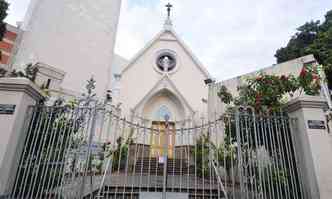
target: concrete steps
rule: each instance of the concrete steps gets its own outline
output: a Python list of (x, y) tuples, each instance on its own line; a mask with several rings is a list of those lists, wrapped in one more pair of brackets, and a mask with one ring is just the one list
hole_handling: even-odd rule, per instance
[[(154, 175), (163, 175), (164, 167), (164, 163), (159, 163), (157, 158), (138, 158), (135, 164), (133, 172), (137, 174), (140, 173)], [(187, 160), (175, 159), (168, 159), (167, 164), (167, 174), (170, 175), (194, 175), (195, 173), (195, 167), (192, 165), (188, 165), (188, 161)]]

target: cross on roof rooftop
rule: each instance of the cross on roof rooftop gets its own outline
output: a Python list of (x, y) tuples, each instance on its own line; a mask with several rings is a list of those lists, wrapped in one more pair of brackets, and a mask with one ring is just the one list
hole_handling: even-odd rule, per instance
[(171, 8), (174, 6), (172, 4), (168, 3), (165, 7), (167, 8), (168, 18), (170, 18), (171, 12)]

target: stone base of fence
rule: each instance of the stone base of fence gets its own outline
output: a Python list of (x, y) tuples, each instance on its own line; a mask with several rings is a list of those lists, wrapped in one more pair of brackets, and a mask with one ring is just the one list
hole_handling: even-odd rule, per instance
[(301, 173), (304, 180), (304, 185), (307, 196), (307, 198), (314, 199), (327, 199), (331, 198), (332, 192), (332, 147), (327, 129), (327, 123), (325, 115), (325, 111), (327, 108), (327, 102), (323, 99), (319, 97), (306, 96), (295, 99), (289, 102), (287, 108), (290, 117), (294, 117), (298, 120), (296, 129), (294, 130), (295, 144), (298, 152), (299, 162)]
[(24, 144), (25, 137), (24, 132), (24, 127), (26, 115), (29, 106), (34, 105), (44, 98), (38, 87), (29, 80), (24, 78), (0, 78), (0, 130), (1, 134), (0, 143), (0, 197), (10, 193), (13, 184), (15, 179), (15, 173), (17, 169), (20, 155)]

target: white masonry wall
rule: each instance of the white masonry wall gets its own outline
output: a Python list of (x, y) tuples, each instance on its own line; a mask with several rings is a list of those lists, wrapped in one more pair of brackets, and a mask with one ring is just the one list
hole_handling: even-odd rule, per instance
[(86, 0), (82, 1), (74, 0), (32, 0), (23, 25), (24, 32), (19, 50), (14, 61), (14, 67), (21, 67), (27, 63), (42, 62), (60, 69), (67, 73), (62, 86), (70, 90), (81, 91), (86, 84), (86, 80), (93, 76), (97, 81), (97, 91), (100, 96), (110, 86), (111, 70), (111, 63), (119, 18), (120, 10), (121, 0)]
[[(226, 105), (220, 101), (220, 99), (217, 94), (219, 91), (221, 86), (226, 86), (229, 92), (234, 96), (238, 96), (238, 90), (237, 88), (245, 83), (247, 78), (255, 77), (261, 73), (269, 74), (282, 75), (291, 75), (298, 76), (304, 65), (309, 64), (318, 64), (313, 55), (308, 55), (303, 57), (302, 57), (282, 63), (278, 64), (256, 71), (249, 73), (243, 75), (219, 82), (210, 86), (209, 91), (209, 101), (208, 99), (209, 109), (208, 107), (209, 117), (212, 119), (217, 116), (224, 113), (226, 109)], [(323, 92), (322, 95), (323, 97)]]

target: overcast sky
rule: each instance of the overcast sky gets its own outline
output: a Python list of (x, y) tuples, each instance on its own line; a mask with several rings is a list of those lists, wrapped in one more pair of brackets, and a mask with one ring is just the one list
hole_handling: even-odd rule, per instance
[[(165, 17), (165, 8), (163, 7), (167, 2), (171, 2), (174, 6), (172, 18), (175, 30), (206, 67), (213, 76), (220, 80), (232, 77), (261, 68), (269, 66), (275, 63), (274, 53), (280, 47), (286, 45), (291, 35), (295, 33), (297, 27), (311, 20), (323, 19), (324, 15), (327, 11), (332, 9), (332, 0), (227, 0), (127, 0), (123, 0), (120, 22), (117, 41), (116, 52), (126, 58), (129, 59), (161, 30)], [(7, 0), (11, 5), (7, 21), (12, 24), (23, 19), (24, 14), (28, 6), (29, 0)]]

